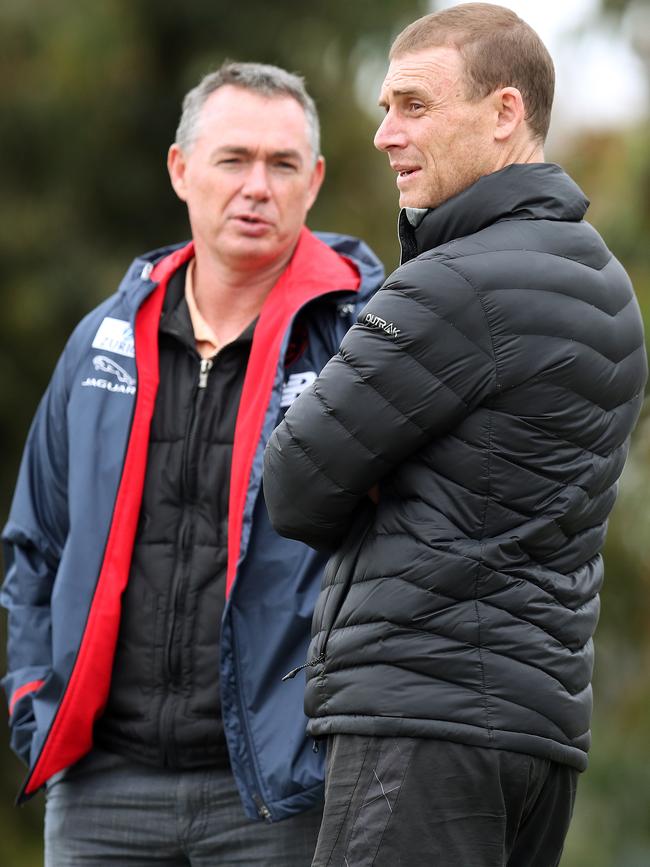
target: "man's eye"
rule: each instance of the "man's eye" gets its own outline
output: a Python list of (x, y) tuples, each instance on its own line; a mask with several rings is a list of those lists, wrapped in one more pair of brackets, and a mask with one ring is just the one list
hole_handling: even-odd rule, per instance
[(288, 161), (278, 161), (275, 165), (279, 168), (283, 170), (289, 171), (293, 171), (297, 170), (296, 164)]
[(422, 103), (416, 102), (409, 102), (408, 107), (409, 111), (415, 112), (420, 110), (424, 107)]

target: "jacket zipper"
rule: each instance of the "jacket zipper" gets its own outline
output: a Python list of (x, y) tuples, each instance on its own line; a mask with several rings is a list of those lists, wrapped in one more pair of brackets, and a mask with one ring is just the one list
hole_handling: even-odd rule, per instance
[[(258, 792), (254, 788), (261, 790), (260, 778), (256, 765), (256, 759), (251, 736), (249, 731), (247, 718), (238, 684), (240, 680), (240, 665), (239, 652), (234, 634), (234, 628), (231, 620), (230, 626), (231, 634), (231, 648), (232, 658), (235, 674), (235, 681), (233, 689), (237, 702), (240, 722), (248, 756), (247, 769), (250, 776), (246, 781), (249, 794), (261, 819), (269, 823), (273, 821), (272, 813)], [(230, 600), (228, 600), (224, 614), (223, 623), (226, 618), (230, 604)], [(253, 787), (249, 785), (252, 779)]]
[(207, 386), (208, 376), (213, 366), (214, 362), (213, 358), (202, 358), (200, 364), (198, 387), (200, 389), (205, 389)]
[(325, 661), (325, 653), (323, 649), (320, 655), (305, 663), (291, 670), (280, 679), (284, 682), (292, 679), (301, 671), (309, 667), (313, 667)]
[[(197, 479), (196, 460), (199, 423), (210, 372), (214, 365), (214, 358), (201, 358), (199, 368), (199, 374), (194, 396), (190, 419), (186, 432), (182, 458), (181, 477), (181, 500), (185, 503), (178, 533), (178, 543), (180, 564), (174, 578), (171, 596), (171, 613), (166, 642), (164, 662), (164, 677), (168, 688), (173, 685), (181, 671), (181, 656), (178, 646), (177, 633), (187, 576), (191, 565), (194, 530), (192, 510)], [(165, 759), (172, 765), (174, 761), (174, 747), (172, 731), (172, 720), (173, 704), (169, 699), (168, 692), (161, 714), (160, 722), (161, 744)]]

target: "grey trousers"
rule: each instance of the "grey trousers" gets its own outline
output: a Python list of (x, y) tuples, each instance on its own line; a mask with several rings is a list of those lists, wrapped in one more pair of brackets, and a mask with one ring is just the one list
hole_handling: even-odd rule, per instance
[(254, 822), (245, 817), (231, 772), (223, 770), (176, 771), (137, 765), (115, 754), (96, 750), (72, 768), (54, 778), (47, 785), (45, 819), (45, 867), (72, 867), (76, 865), (119, 865), (123, 867), (170, 865), (177, 867), (238, 866), (309, 867), (314, 852), (322, 811), (317, 808), (278, 823)]
[(338, 735), (328, 741), (328, 760), (324, 814), (313, 867), (517, 867), (558, 867), (574, 804), (578, 772), (568, 766), (514, 752), (463, 745), (441, 740)]

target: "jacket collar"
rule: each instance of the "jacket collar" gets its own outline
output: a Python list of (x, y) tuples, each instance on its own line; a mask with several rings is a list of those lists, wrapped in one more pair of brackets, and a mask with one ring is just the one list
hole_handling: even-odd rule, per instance
[[(250, 526), (244, 528), (244, 514), (247, 508), (252, 509), (256, 500), (250, 496), (251, 478), (255, 456), (259, 451), (264, 423), (268, 413), (273, 389), (278, 387), (278, 372), (293, 318), (303, 305), (330, 292), (337, 291), (358, 292), (360, 284), (360, 273), (351, 261), (340, 256), (307, 229), (303, 228), (291, 261), (265, 300), (255, 331), (242, 391), (236, 424), (231, 467), (228, 526), (228, 559), (226, 585), (226, 595), (230, 594), (242, 553), (247, 545)], [(256, 472), (257, 486), (261, 480), (261, 467), (259, 461)]]
[(424, 252), (453, 240), (473, 234), (498, 221), (515, 219), (577, 221), (583, 218), (589, 203), (582, 191), (559, 166), (551, 163), (514, 164), (481, 178), (470, 187), (426, 213), (415, 228), (411, 224), (404, 209), (399, 214), (399, 233), (402, 250), (402, 264)]
[[(310, 277), (311, 284), (315, 279), (325, 284), (331, 281), (336, 286), (336, 273), (341, 267), (341, 261), (348, 262), (361, 280), (361, 285), (357, 287), (358, 280), (353, 281), (355, 285), (354, 294), (358, 302), (366, 301), (382, 282), (384, 275), (383, 266), (371, 249), (364, 242), (350, 236), (326, 232), (311, 232), (304, 226), (293, 258), (308, 259), (311, 254), (307, 248), (312, 247), (316, 240), (322, 242), (319, 252), (323, 253), (322, 245), (328, 247), (333, 255), (329, 259), (328, 274), (321, 274), (320, 278)], [(125, 301), (133, 316), (145, 299), (160, 282), (164, 282), (195, 254), (193, 242), (184, 242), (150, 251), (135, 259), (121, 282), (119, 290), (125, 297)], [(340, 300), (340, 293), (346, 291), (345, 283), (337, 288), (338, 304)], [(305, 243), (305, 236), (311, 236), (309, 243)], [(329, 291), (324, 287), (324, 294)]]

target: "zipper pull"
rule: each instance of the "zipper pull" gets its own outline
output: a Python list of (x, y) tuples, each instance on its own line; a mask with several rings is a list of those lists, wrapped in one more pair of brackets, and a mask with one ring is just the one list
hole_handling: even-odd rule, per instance
[(213, 358), (202, 358), (200, 364), (200, 369), (198, 387), (201, 388), (206, 388), (207, 385), (208, 375), (213, 365)]
[(308, 667), (311, 667), (323, 662), (325, 658), (325, 654), (323, 651), (319, 656), (313, 659), (298, 667), (293, 669), (283, 676), (282, 679), (283, 682), (294, 678), (299, 672)]
[(259, 816), (267, 822), (272, 822), (272, 817), (271, 813), (266, 804), (265, 804), (257, 793), (252, 793), (252, 798), (254, 802)]

